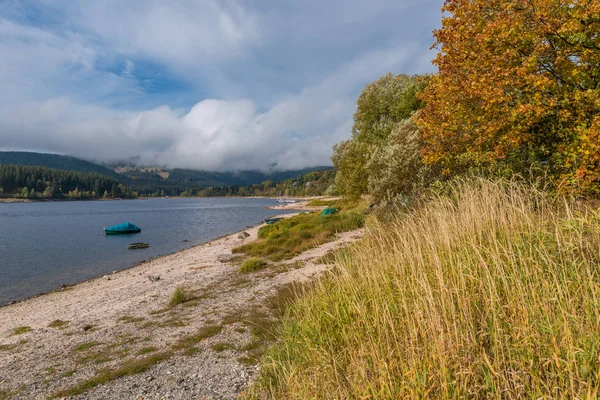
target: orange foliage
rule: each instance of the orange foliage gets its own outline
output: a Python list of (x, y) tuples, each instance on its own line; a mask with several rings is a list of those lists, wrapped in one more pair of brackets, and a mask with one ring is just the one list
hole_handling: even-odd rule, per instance
[(442, 28), (435, 32), (439, 53), (434, 63), (440, 69), (421, 96), (427, 105), (417, 118), (425, 145), (423, 152), (424, 162), (441, 166), (445, 173), (452, 174), (473, 166), (494, 167), (501, 171), (521, 172), (536, 164), (544, 166), (567, 187), (587, 192), (600, 190), (600, 0), (445, 0)]

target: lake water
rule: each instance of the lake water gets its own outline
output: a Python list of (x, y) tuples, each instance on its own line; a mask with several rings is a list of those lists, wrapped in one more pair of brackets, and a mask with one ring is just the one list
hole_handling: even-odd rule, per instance
[[(0, 203), (0, 305), (59, 288), (64, 284), (71, 284), (126, 268), (153, 257), (166, 254), (229, 234), (259, 223), (267, 217), (285, 212), (265, 209), (277, 203), (273, 200), (265, 199), (220, 198), (158, 198), (140, 200), (14, 203)], [(123, 222), (131, 222), (143, 229), (140, 234), (128, 235), (102, 236), (103, 228)], [(128, 250), (127, 245), (133, 242), (149, 242), (150, 248), (138, 250)]]

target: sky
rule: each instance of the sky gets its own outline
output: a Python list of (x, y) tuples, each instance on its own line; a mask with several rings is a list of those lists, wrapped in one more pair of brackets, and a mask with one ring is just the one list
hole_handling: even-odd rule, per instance
[(366, 84), (388, 72), (409, 74), (434, 72), (433, 30), (440, 27), (442, 0), (107, 0), (0, 0), (0, 150), (27, 150), (71, 155), (99, 162), (134, 160), (141, 165), (213, 170), (292, 169), (329, 164), (333, 144), (350, 137), (357, 97)]

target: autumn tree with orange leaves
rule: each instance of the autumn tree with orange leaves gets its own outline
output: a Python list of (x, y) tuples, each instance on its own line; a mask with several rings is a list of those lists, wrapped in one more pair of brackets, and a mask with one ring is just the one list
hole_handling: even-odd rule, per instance
[(423, 155), (425, 163), (440, 166), (446, 175), (453, 175), (475, 167), (505, 174), (522, 173), (536, 166), (544, 169), (566, 188), (586, 193), (600, 193), (600, 0), (445, 0), (442, 28), (435, 33), (438, 56), (433, 62), (440, 69), (421, 96), (426, 105), (417, 118), (424, 144)]

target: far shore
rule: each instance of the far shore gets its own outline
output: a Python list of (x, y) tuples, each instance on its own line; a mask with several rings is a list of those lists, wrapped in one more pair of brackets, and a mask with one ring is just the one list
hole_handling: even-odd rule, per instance
[[(141, 196), (136, 198), (102, 198), (80, 199), (70, 199), (66, 198), (60, 199), (34, 199), (12, 198), (0, 198), (0, 203), (23, 203), (54, 202), (93, 201), (116, 201), (137, 200), (160, 199), (189, 199), (194, 198), (198, 199), (203, 198), (236, 198), (259, 199), (276, 199), (280, 196), (159, 196), (155, 197), (149, 196)], [(323, 198), (327, 198), (330, 196), (300, 196), (296, 197), (287, 197), (295, 200), (298, 202)]]

